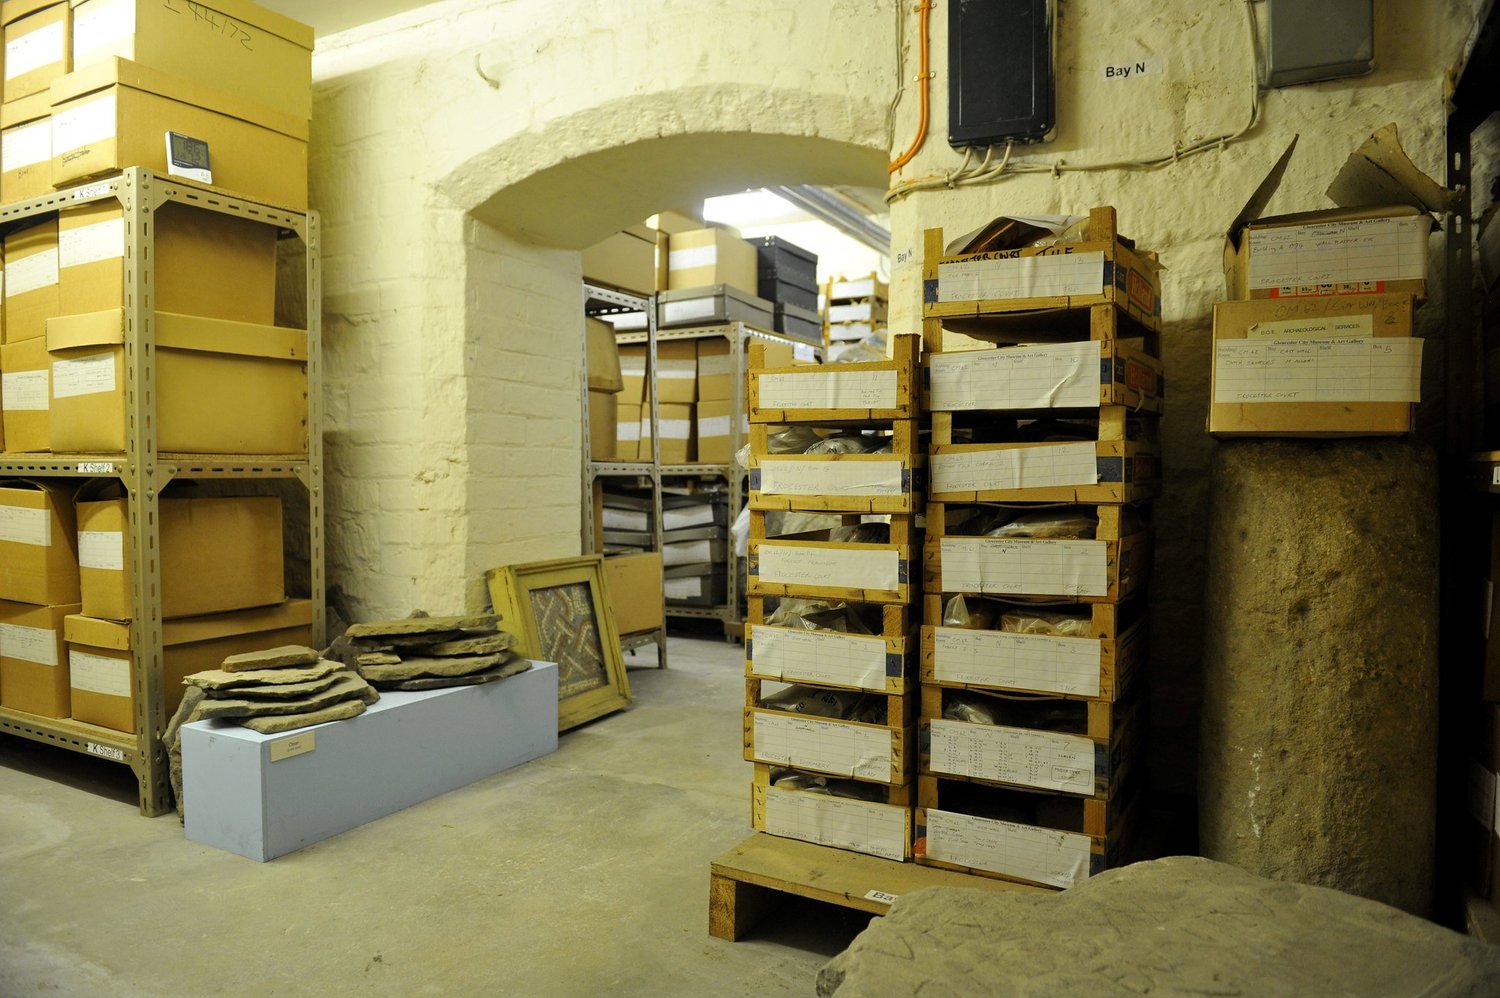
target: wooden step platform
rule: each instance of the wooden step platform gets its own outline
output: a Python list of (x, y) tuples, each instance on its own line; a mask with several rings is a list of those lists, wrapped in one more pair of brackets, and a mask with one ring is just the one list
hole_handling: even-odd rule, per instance
[(712, 862), (709, 899), (709, 933), (716, 938), (737, 941), (788, 894), (805, 897), (883, 916), (897, 896), (926, 887), (941, 886), (1038, 893), (1052, 893), (1043, 888), (888, 860), (758, 832)]

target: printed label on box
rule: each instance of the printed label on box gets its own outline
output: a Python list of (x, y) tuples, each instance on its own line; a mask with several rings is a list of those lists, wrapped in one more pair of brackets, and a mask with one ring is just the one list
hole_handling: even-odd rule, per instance
[[(81, 65), (88, 57), (134, 34), (136, 29), (135, 0), (92, 0), (75, 11), (73, 21), (73, 55), (75, 66)], [(111, 53), (123, 56), (131, 55), (128, 50)]]
[(51, 516), (49, 510), (42, 508), (31, 508), (0, 505), (0, 542), (45, 547), (51, 546)]
[(49, 120), (45, 119), (6, 130), (0, 137), (0, 172), (11, 173), (36, 164), (50, 161), (52, 155), (51, 146), (51, 126)]
[(760, 492), (765, 495), (897, 496), (903, 495), (903, 470), (901, 462), (896, 460), (876, 461), (797, 461), (762, 458)]
[(1059, 444), (941, 453), (933, 456), (931, 463), (931, 489), (934, 494), (1091, 485), (1098, 484), (1096, 446), (1091, 441)]
[(1391, 218), (1335, 221), (1248, 229), (1246, 235), (1249, 255), (1248, 286), (1255, 290), (1299, 285), (1424, 279), (1426, 271), (1429, 218), (1421, 214)]
[(57, 157), (108, 139), (113, 139), (115, 135), (117, 115), (116, 95), (112, 89), (109, 93), (55, 111), (51, 119), (53, 156)]
[(1091, 858), (1091, 839), (1085, 835), (931, 809), (927, 813), (926, 855), (933, 860), (1014, 876), (1059, 888), (1068, 888), (1088, 878)]
[(618, 442), (638, 442), (641, 438), (641, 424), (637, 421), (631, 421), (627, 422), (620, 422), (617, 426), (617, 433), (616, 437)]
[(63, 268), (83, 265), (103, 260), (124, 257), (125, 226), (123, 216), (77, 227), (61, 229), (59, 233), (59, 266)]
[(705, 246), (679, 250), (669, 250), (668, 257), (669, 270), (684, 270), (715, 265), (717, 261), (717, 244), (710, 244)]
[(763, 544), (758, 550), (759, 578), (761, 583), (889, 591), (898, 590), (900, 580), (900, 555), (896, 549), (877, 550), (863, 549), (840, 550), (836, 547), (811, 547)]
[(0, 657), (30, 662), (54, 668), (59, 664), (58, 653), (58, 632), (51, 629), (5, 623), (0, 623)]
[(893, 734), (891, 729), (757, 710), (753, 723), (753, 756), (757, 761), (777, 763), (845, 776), (858, 777), (885, 782), (893, 779)]
[(70, 671), (70, 686), (75, 689), (115, 697), (128, 698), (132, 695), (128, 659), (108, 657), (71, 648), (68, 655)]
[(78, 532), (79, 564), (81, 568), (116, 571), (123, 571), (125, 566), (123, 532), (119, 531), (82, 531)]
[(681, 419), (661, 419), (658, 424), (660, 435), (663, 440), (686, 440), (690, 438), (693, 424), (691, 420)]
[(115, 392), (117, 385), (115, 375), (116, 358), (113, 351), (69, 360), (55, 360), (52, 365), (52, 395), (54, 399)]
[(6, 372), (0, 375), (0, 406), (6, 411), (49, 411), (49, 375), (46, 369), (34, 371)]
[(769, 834), (801, 840), (835, 848), (852, 850), (899, 862), (905, 858), (907, 841), (906, 811), (902, 807), (769, 787), (765, 799), (765, 831)]
[(1106, 596), (1109, 587), (1107, 542), (1095, 540), (1057, 540), (943, 537), (941, 541), (941, 591), (1023, 595)]
[(754, 673), (788, 681), (801, 681), (871, 690), (884, 690), (886, 685), (886, 643), (884, 638), (757, 625), (753, 625), (751, 660)]
[(953, 682), (1000, 688), (1010, 688), (1098, 698), (1101, 686), (1102, 643), (1098, 639), (1018, 634), (938, 626), (934, 631), (934, 675), (939, 682)]
[(1089, 738), (1019, 728), (934, 719), (929, 722), (931, 767), (934, 773), (968, 776), (992, 781), (1074, 794), (1091, 795), (1094, 791), (1095, 744)]
[(720, 437), (728, 437), (731, 432), (730, 416), (713, 417), (698, 420), (698, 434), (700, 439)]
[(1007, 348), (932, 355), (930, 371), (930, 408), (935, 411), (1088, 407), (1098, 407), (1100, 395), (1100, 349), (1097, 342), (1085, 341), (1077, 343)]
[(11, 39), (5, 45), (5, 65), (4, 80), (11, 80), (43, 67), (64, 61), (66, 54), (64, 48), (64, 22), (56, 21)]
[(1373, 315), (1363, 314), (1311, 319), (1297, 319), (1254, 323), (1247, 331), (1247, 338), (1284, 340), (1346, 338), (1365, 338), (1374, 336)]
[(1272, 340), (1222, 339), (1215, 343), (1214, 400), (1216, 404), (1257, 403), (1412, 403), (1420, 401), (1422, 340), (1408, 336), (1319, 340)]
[(1064, 297), (1104, 293), (1104, 251), (1091, 251), (1082, 253), (1049, 254), (986, 260), (957, 261), (939, 264), (938, 300), (942, 303), (988, 300)]
[(58, 256), (56, 248), (49, 248), (27, 256), (6, 261), (4, 293), (7, 299), (16, 297), (25, 293), (58, 284)]
[(759, 377), (759, 407), (763, 409), (873, 409), (888, 410), (897, 408), (897, 374), (896, 370), (854, 371), (817, 370), (796, 374), (764, 374)]

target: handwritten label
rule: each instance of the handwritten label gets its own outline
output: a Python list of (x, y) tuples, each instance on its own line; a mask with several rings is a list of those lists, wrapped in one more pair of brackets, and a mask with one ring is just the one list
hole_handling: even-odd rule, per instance
[(79, 266), (124, 256), (125, 227), (124, 220), (123, 216), (85, 225), (60, 229), (58, 251), (60, 268)]
[(131, 697), (129, 659), (105, 656), (69, 648), (70, 684), (72, 688), (103, 695), (124, 698)]
[(896, 408), (898, 381), (896, 370), (846, 371), (819, 369), (806, 372), (761, 375), (759, 379), (759, 406), (763, 409), (874, 409), (887, 410)]
[(1106, 541), (943, 537), (941, 541), (941, 588), (943, 592), (1103, 597), (1108, 593), (1108, 549)]
[(1255, 323), (1247, 331), (1247, 338), (1287, 340), (1302, 339), (1355, 338), (1374, 336), (1373, 315), (1361, 314), (1325, 318), (1281, 320)]
[(902, 807), (771, 787), (766, 791), (764, 821), (766, 833), (841, 849), (852, 850), (899, 862), (905, 858), (908, 839), (906, 810)]
[(903, 467), (899, 460), (792, 460), (762, 457), (760, 493), (769, 495), (899, 496), (903, 494)]
[(163, 6), (172, 12), (191, 14), (194, 23), (208, 29), (213, 33), (224, 36), (245, 50), (253, 50), (254, 35), (250, 32), (250, 27), (204, 4), (181, 0), (163, 0)]
[(269, 743), (269, 750), (270, 762), (274, 763), (316, 751), (316, 731), (306, 731), (299, 734), (279, 739)]
[(900, 553), (896, 550), (847, 549), (840, 550), (838, 545), (816, 547), (787, 544), (762, 544), (758, 550), (759, 577), (760, 583), (889, 591), (898, 590), (900, 575)]
[[(4, 77), (7, 81), (15, 79), (35, 70), (64, 61), (66, 54), (64, 47), (64, 21), (56, 21), (12, 38), (5, 44)], [(7, 34), (12, 30), (8, 25)]]
[(1095, 745), (1090, 739), (1073, 735), (939, 719), (929, 721), (931, 768), (937, 773), (967, 776), (998, 782), (1074, 794), (1091, 795), (1094, 790)]
[(980, 260), (957, 261), (939, 264), (938, 300), (942, 303), (1029, 298), (1050, 298), (1102, 294), (1104, 290), (1104, 251), (1091, 251), (1082, 253), (1063, 253)]
[(1016, 634), (997, 631), (981, 631), (940, 626), (934, 629), (934, 673), (938, 681), (1089, 697), (1099, 697), (1101, 686), (1102, 643), (1097, 639)]
[(931, 487), (934, 494), (998, 491), (1028, 488), (1060, 487), (1098, 484), (1098, 475), (1095, 444), (1091, 442), (1071, 443), (956, 451), (934, 455), (931, 462)]
[(49, 408), (49, 380), (48, 371), (44, 369), (36, 371), (6, 372), (0, 375), (0, 405), (6, 411), (46, 412)]
[(50, 161), (52, 153), (50, 120), (45, 119), (6, 130), (0, 137), (0, 171), (12, 173), (37, 164)]
[(752, 728), (753, 739), (752, 754), (756, 761), (777, 763), (838, 775), (882, 781), (894, 780), (893, 743), (894, 733), (891, 729), (768, 711), (755, 711)]
[(0, 658), (18, 660), (55, 668), (59, 664), (58, 651), (58, 632), (51, 629), (5, 623), (0, 623)]
[(52, 367), (52, 395), (54, 399), (113, 392), (116, 388), (116, 358), (113, 351), (69, 360), (54, 360)]
[(125, 762), (127, 757), (125, 751), (114, 747), (101, 745), (90, 740), (85, 746), (87, 753), (118, 762)]
[(32, 291), (56, 285), (58, 280), (58, 252), (54, 247), (23, 257), (6, 260), (4, 294), (7, 299), (14, 298)]
[(1248, 285), (1252, 290), (1316, 284), (1330, 284), (1423, 279), (1426, 273), (1428, 232), (1431, 224), (1427, 216), (1421, 214), (1388, 218), (1333, 221), (1282, 226), (1252, 227), (1247, 231), (1248, 265)]
[(938, 861), (1014, 876), (1059, 888), (1068, 888), (1088, 878), (1090, 866), (1092, 840), (1086, 835), (979, 817), (929, 808), (927, 812), (927, 856)]
[(124, 534), (120, 531), (107, 531), (79, 530), (78, 535), (79, 567), (87, 569), (113, 571), (124, 571)]
[(0, 542), (45, 547), (51, 546), (51, 513), (48, 509), (0, 505)]
[(1359, 402), (1407, 403), (1420, 401), (1422, 340), (1408, 337), (1376, 337), (1321, 340), (1270, 340), (1224, 339), (1216, 342), (1214, 364), (1214, 403), (1336, 403)]
[(752, 670), (755, 674), (793, 681), (801, 681), (873, 690), (885, 690), (886, 641), (877, 637), (754, 625), (751, 653)]
[(73, 57), (76, 69), (91, 59), (114, 54), (128, 59), (134, 56), (133, 47), (128, 43), (136, 28), (135, 8), (137, 0), (91, 0), (75, 9), (73, 24)]
[(1076, 343), (1004, 348), (932, 355), (930, 367), (930, 408), (935, 411), (960, 411), (1082, 407), (1098, 407), (1100, 395), (1100, 348), (1097, 342), (1087, 341)]
[(70, 104), (55, 111), (51, 118), (53, 158), (64, 157), (73, 151), (86, 149), (95, 143), (115, 137), (117, 110), (116, 95), (112, 89), (98, 97)]

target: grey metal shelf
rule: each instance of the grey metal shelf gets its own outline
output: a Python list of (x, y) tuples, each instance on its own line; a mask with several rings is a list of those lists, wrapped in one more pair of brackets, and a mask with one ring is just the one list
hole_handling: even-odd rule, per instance
[[(124, 373), (127, 429), (124, 454), (84, 455), (0, 454), (0, 474), (71, 477), (118, 477), (128, 493), (132, 591), (131, 650), (137, 666), (132, 679), (135, 734), (127, 734), (66, 719), (49, 719), (0, 707), (0, 731), (123, 763), (131, 767), (140, 787), (140, 812), (151, 817), (173, 808), (167, 762), (160, 738), (166, 724), (162, 618), (152, 595), (161, 591), (160, 563), (146, 553), (158, 550), (159, 499), (162, 488), (174, 478), (296, 478), (306, 487), (309, 519), (308, 551), (314, 642), (322, 644), (326, 626), (323, 515), (319, 217), (249, 200), (206, 186), (132, 167), (112, 177), (0, 207), (0, 232), (17, 226), (23, 221), (80, 204), (115, 198), (125, 216), (124, 301), (126, 335)], [(301, 240), (305, 253), (305, 324), (307, 329), (308, 453), (304, 455), (245, 456), (168, 454), (157, 451), (155, 431), (155, 316), (153, 306), (154, 212), (169, 201), (276, 226), (281, 237)]]

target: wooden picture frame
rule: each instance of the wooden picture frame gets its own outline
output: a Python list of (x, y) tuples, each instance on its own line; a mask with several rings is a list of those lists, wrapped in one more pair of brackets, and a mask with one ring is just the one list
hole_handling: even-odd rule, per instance
[(630, 705), (631, 697), (612, 606), (606, 597), (601, 555), (585, 556), (501, 567), (488, 571), (486, 578), (499, 628), (517, 637), (519, 653), (533, 660), (557, 662), (559, 687), (558, 730), (562, 732)]

